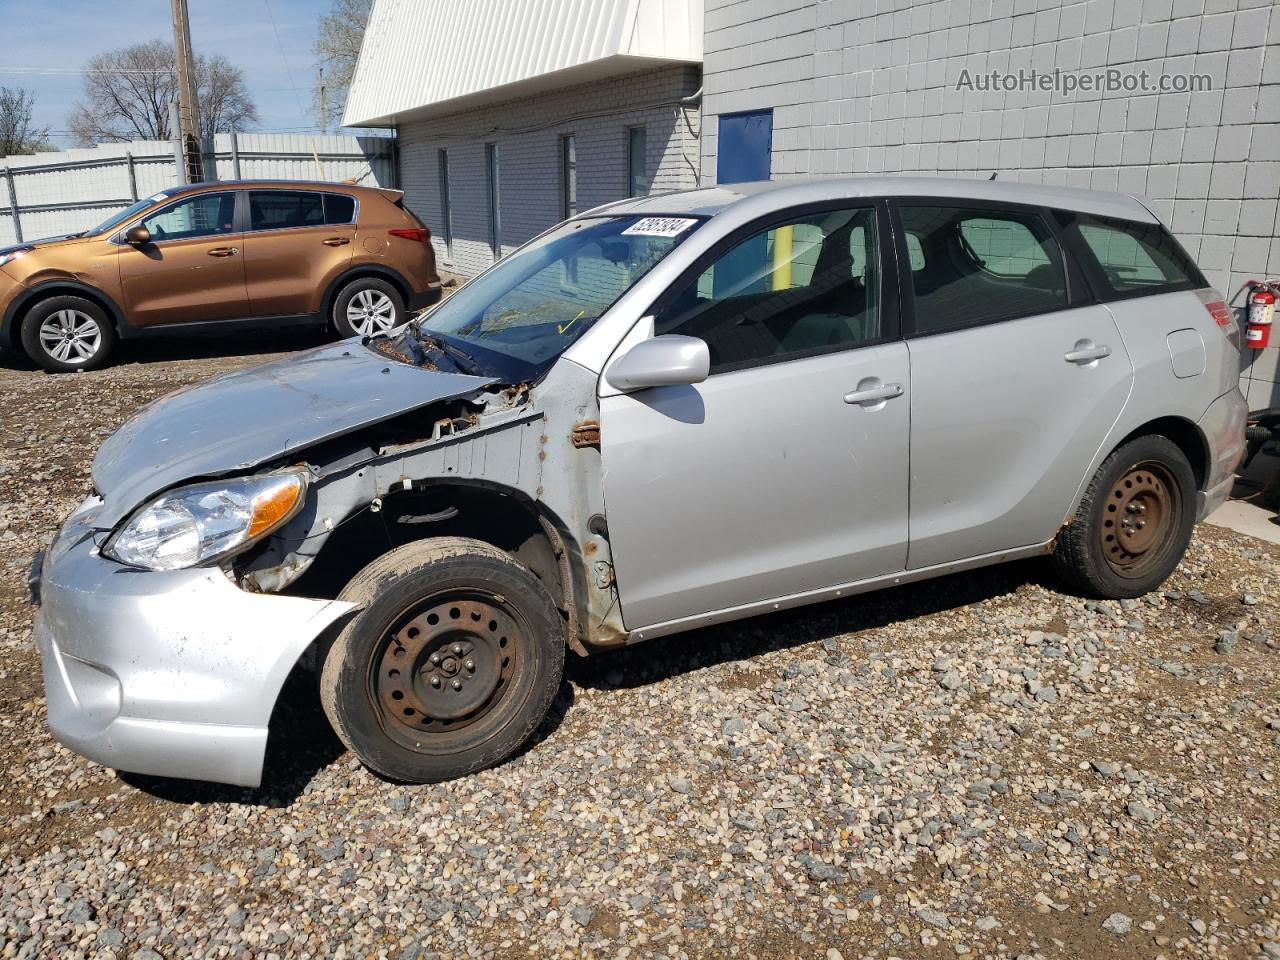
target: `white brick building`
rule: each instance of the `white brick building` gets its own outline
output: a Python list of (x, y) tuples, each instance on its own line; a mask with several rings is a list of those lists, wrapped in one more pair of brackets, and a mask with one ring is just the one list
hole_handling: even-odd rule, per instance
[[(1246, 279), (1280, 275), (1280, 10), (1274, 0), (704, 0), (649, 0), (490, 0), (483, 5), (377, 0), (346, 115), (347, 124), (394, 126), (400, 131), (401, 172), (409, 204), (433, 227), (443, 265), (465, 275), (573, 210), (638, 193), (748, 178), (893, 173), (1008, 179), (1127, 192), (1148, 197), (1219, 288), (1232, 296)], [(1032, 71), (1076, 77), (1112, 70), (1122, 85), (1117, 90), (982, 89), (982, 77)], [(1252, 355), (1242, 383), (1253, 408), (1280, 406), (1280, 348)], [(643, 128), (641, 176), (632, 175), (633, 128)], [(575, 169), (574, 203), (566, 204), (570, 166)], [(1197, 84), (1196, 89), (1158, 89), (1161, 83)], [(1123, 89), (1146, 74), (1147, 89)], [(495, 179), (498, 210), (488, 200)]]

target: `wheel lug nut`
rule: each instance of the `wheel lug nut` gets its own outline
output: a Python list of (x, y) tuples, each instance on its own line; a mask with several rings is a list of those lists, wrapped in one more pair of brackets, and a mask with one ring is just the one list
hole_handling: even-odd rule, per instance
[(441, 663), (441, 659), (438, 654), (434, 654), (430, 657), (430, 661), (432, 665), (437, 666)]
[(460, 644), (454, 644), (452, 648), (452, 652), (456, 655), (460, 655), (463, 651)]
[(452, 686), (455, 691), (461, 690), (462, 684), (460, 680), (456, 679), (452, 681)]
[(430, 681), (431, 685), (436, 688), (440, 687), (441, 681), (439, 677), (433, 676)]
[(465, 668), (469, 671), (474, 672), (475, 669), (475, 665), (473, 660), (468, 659), (464, 664)]

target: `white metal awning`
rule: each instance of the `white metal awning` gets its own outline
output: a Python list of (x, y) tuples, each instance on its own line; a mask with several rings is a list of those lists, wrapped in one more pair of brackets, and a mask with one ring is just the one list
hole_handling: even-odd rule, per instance
[(674, 62), (701, 63), (703, 40), (703, 0), (375, 0), (344, 114), (344, 126), (386, 126)]

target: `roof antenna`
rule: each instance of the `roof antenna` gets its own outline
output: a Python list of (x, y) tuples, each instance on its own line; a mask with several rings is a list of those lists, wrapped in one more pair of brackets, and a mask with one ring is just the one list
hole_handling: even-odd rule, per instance
[(999, 172), (993, 172), (989, 178), (989, 181), (995, 181), (997, 177), (998, 173)]

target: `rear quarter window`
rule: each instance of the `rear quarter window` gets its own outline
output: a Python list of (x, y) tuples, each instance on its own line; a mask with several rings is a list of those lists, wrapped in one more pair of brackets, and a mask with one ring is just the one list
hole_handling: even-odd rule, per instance
[(1064, 225), (1085, 258), (1094, 260), (1095, 272), (1105, 288), (1103, 292), (1113, 297), (1196, 289), (1208, 285), (1197, 266), (1163, 226), (1081, 214), (1062, 214)]
[(355, 199), (349, 196), (330, 194), (324, 194), (323, 201), (324, 222), (329, 225), (349, 224), (355, 220)]

